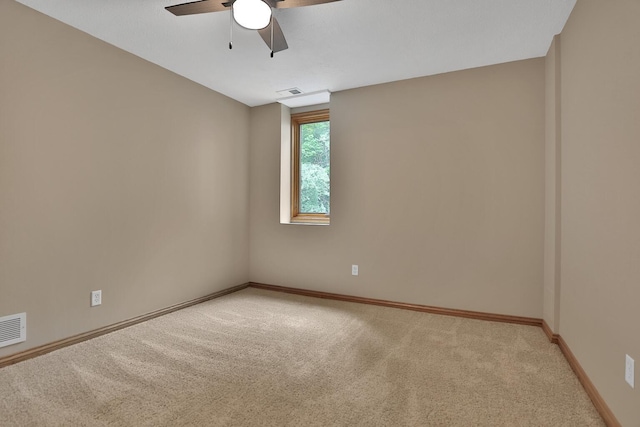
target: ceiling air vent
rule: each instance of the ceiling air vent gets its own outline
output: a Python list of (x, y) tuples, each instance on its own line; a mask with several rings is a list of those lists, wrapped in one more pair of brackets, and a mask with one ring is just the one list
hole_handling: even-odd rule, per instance
[(299, 95), (303, 93), (300, 89), (296, 88), (289, 88), (291, 89), (287, 89), (278, 91), (276, 92), (281, 96), (285, 97)]
[(0, 317), (0, 347), (3, 347), (21, 342), (26, 341), (26, 313), (17, 314), (3, 317)]

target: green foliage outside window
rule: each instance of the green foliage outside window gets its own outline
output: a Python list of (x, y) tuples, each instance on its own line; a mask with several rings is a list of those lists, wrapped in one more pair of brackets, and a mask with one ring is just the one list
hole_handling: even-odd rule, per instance
[(312, 123), (300, 125), (300, 213), (314, 213), (329, 214), (330, 210), (330, 121)]

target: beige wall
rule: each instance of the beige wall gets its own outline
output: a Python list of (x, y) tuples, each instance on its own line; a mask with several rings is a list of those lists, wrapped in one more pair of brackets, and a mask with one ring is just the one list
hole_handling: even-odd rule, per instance
[(561, 36), (562, 173), (561, 272), (561, 317), (560, 332), (601, 394), (624, 426), (640, 426), (640, 381), (636, 372), (636, 389), (631, 389), (624, 381), (624, 362), (626, 353), (635, 359), (637, 370), (640, 360), (640, 194), (640, 2), (633, 0), (606, 2), (595, 0), (579, 0)]
[(558, 332), (560, 317), (560, 226), (561, 193), (560, 182), (561, 171), (560, 152), (561, 146), (560, 87), (560, 67), (561, 63), (560, 52), (560, 35), (556, 35), (553, 40), (545, 60), (545, 224), (544, 247), (544, 283), (543, 318), (554, 333)]
[[(0, 0), (0, 316), (27, 311), (28, 342), (0, 349), (1, 356), (106, 325), (248, 281), (248, 145), (249, 108), (9, 0)], [(90, 290), (103, 290), (103, 306), (89, 308)]]
[[(250, 277), (252, 281), (398, 301), (541, 318), (543, 302), (544, 172), (545, 59), (530, 60), (334, 93), (331, 100), (332, 136), (332, 171), (331, 226), (279, 225), (278, 186), (279, 182), (280, 106), (272, 105), (251, 109)], [(360, 276), (351, 277), (351, 263), (360, 265)]]

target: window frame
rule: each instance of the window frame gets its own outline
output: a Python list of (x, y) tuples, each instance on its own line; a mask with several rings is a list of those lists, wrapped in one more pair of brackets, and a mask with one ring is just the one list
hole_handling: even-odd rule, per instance
[(291, 114), (291, 223), (330, 224), (330, 214), (316, 213), (302, 213), (299, 211), (300, 205), (300, 152), (301, 151), (300, 130), (301, 125), (326, 121), (330, 121), (330, 109), (322, 109), (313, 111)]

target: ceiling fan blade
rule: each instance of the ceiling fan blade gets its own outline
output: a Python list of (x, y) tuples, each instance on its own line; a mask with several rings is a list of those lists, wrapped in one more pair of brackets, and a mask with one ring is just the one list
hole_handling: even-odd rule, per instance
[(230, 4), (226, 1), (222, 0), (200, 0), (192, 2), (165, 7), (166, 10), (177, 16), (186, 15), (205, 13), (222, 11), (226, 10)]
[(281, 9), (298, 7), (315, 5), (333, 2), (342, 0), (281, 0), (276, 3), (276, 8)]
[[(277, 52), (288, 49), (288, 45), (285, 38), (281, 28), (278, 22), (274, 16), (272, 23), (263, 29), (259, 30), (258, 31), (260, 35), (267, 45), (273, 52)], [(274, 27), (273, 36), (273, 48), (271, 45), (271, 25), (275, 26)]]

